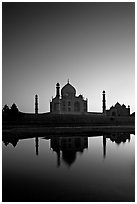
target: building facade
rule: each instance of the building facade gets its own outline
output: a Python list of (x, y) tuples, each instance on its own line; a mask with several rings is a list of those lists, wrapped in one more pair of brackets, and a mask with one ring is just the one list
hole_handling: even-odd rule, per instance
[(109, 110), (106, 110), (106, 115), (109, 116), (130, 116), (130, 106), (126, 107), (124, 104), (122, 105), (117, 102), (114, 107), (113, 105)]
[(50, 111), (51, 113), (62, 114), (79, 114), (86, 113), (87, 111), (87, 98), (85, 101), (82, 95), (76, 96), (76, 89), (68, 82), (61, 90), (61, 96), (60, 93), (60, 85), (58, 82), (56, 85), (56, 95), (52, 100), (50, 103)]
[(107, 116), (130, 116), (130, 108), (129, 104), (127, 108), (124, 104), (122, 106), (121, 104), (117, 102), (114, 106), (110, 107), (110, 109), (106, 110), (106, 100), (105, 91), (103, 91), (103, 95), (102, 106), (102, 113)]

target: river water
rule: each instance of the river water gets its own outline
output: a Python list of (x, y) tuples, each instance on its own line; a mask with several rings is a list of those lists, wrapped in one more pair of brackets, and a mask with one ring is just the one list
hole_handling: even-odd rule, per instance
[(135, 135), (124, 133), (112, 134), (100, 136), (94, 136), (90, 137), (82, 136), (72, 136), (74, 135), (67, 136), (46, 138), (42, 137), (29, 138), (18, 140), (9, 140), (3, 141), (2, 166), (2, 201), (13, 202), (17, 201), (30, 202), (46, 202), (50, 201), (55, 202), (76, 202), (97, 202), (134, 202), (135, 198)]

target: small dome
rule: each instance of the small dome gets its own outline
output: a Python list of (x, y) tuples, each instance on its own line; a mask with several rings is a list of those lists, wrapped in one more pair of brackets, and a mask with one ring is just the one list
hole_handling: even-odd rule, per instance
[(58, 83), (55, 85), (59, 87), (61, 85)]
[(115, 107), (121, 107), (121, 105), (117, 102), (115, 105)]
[(76, 90), (71, 84), (67, 83), (61, 90), (61, 94), (63, 95), (67, 94), (66, 93), (75, 95), (76, 94)]

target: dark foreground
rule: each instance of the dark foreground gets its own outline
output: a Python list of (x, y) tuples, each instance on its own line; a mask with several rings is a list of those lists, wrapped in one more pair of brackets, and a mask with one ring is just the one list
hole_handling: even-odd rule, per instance
[(68, 115), (70, 116), (45, 114), (38, 115), (21, 113), (15, 117), (3, 117), (3, 124), (2, 137), (3, 143), (2, 166), (2, 201), (5, 202), (135, 202), (135, 163), (134, 159), (135, 155), (134, 149), (135, 117), (111, 117), (87, 115), (75, 116), (77, 115)]

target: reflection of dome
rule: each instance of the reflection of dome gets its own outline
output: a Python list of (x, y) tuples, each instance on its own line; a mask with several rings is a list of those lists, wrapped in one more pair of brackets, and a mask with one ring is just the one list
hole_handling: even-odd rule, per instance
[(62, 153), (62, 157), (65, 163), (69, 166), (71, 166), (74, 162), (76, 159), (76, 151), (69, 151), (63, 150)]
[(61, 90), (61, 95), (65, 95), (67, 93), (75, 95), (76, 94), (76, 90), (71, 84), (67, 83)]

